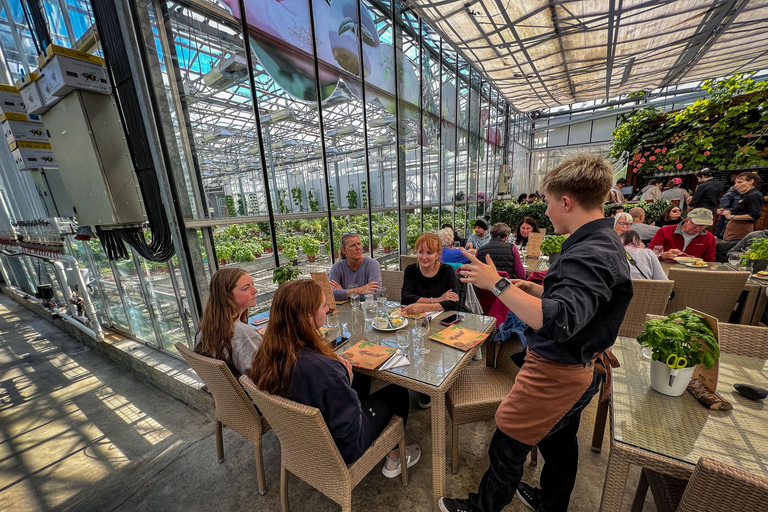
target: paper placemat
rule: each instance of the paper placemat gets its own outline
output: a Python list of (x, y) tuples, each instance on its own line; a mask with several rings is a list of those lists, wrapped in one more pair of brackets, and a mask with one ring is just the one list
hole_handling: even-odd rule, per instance
[(403, 318), (415, 319), (420, 318), (425, 316), (425, 313), (411, 314), (404, 314), (402, 311), (402, 306), (401, 306), (392, 311), (392, 313), (398, 312)]
[(488, 334), (476, 331), (455, 325), (452, 325), (447, 328), (430, 336), (430, 339), (448, 345), (466, 352), (475, 346), (481, 343), (487, 338)]
[(396, 349), (382, 346), (365, 340), (361, 340), (350, 347), (344, 352), (340, 356), (346, 359), (354, 366), (369, 369), (374, 369), (378, 367), (395, 353)]

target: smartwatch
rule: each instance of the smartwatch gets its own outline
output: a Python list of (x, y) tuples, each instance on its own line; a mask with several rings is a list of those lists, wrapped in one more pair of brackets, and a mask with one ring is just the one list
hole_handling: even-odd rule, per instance
[(496, 282), (492, 291), (494, 295), (498, 297), (502, 293), (508, 289), (511, 285), (511, 283), (507, 278), (502, 278), (497, 282)]

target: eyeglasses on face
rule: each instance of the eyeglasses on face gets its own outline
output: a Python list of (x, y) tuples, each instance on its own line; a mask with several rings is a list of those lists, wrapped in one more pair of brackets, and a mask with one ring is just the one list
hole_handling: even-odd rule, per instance
[(627, 226), (631, 226), (631, 223), (623, 222), (618, 222), (617, 225), (626, 227)]

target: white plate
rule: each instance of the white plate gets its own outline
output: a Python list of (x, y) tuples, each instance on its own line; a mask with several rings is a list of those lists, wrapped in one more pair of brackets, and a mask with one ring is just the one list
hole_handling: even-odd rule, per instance
[(404, 320), (403, 324), (398, 327), (388, 328), (379, 328), (375, 325), (373, 319), (371, 322), (372, 327), (376, 330), (378, 331), (387, 332), (400, 330), (408, 325), (408, 319), (404, 318), (402, 319)]
[(693, 263), (679, 263), (681, 264), (688, 267), (695, 268), (706, 269), (710, 266), (708, 265), (702, 266), (698, 265), (694, 265)]
[(754, 274), (750, 276), (750, 277), (757, 280), (768, 281), (768, 276), (759, 276), (755, 274)]

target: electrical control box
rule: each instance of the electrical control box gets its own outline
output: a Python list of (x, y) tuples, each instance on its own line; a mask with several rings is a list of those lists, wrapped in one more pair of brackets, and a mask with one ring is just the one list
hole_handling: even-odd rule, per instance
[(43, 122), (50, 134), (50, 143), (54, 151), (62, 179), (74, 206), (77, 221), (80, 226), (136, 226), (146, 222), (146, 217), (143, 202), (116, 104), (110, 95), (74, 90), (42, 116)]

